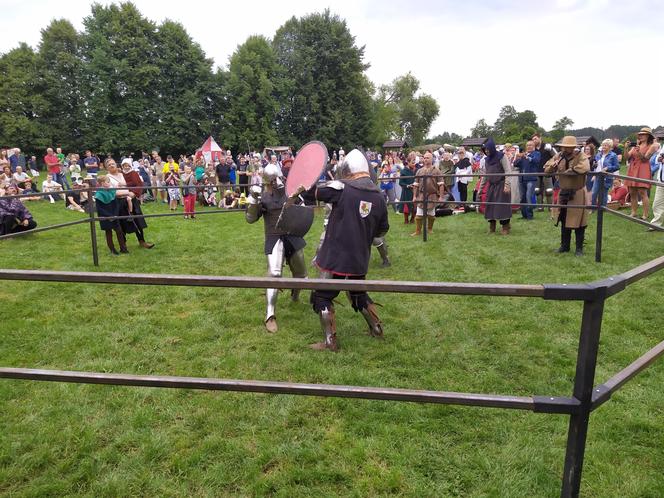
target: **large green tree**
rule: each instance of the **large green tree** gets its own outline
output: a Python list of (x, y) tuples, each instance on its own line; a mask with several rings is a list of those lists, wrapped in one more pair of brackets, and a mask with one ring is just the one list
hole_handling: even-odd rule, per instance
[(406, 141), (412, 145), (418, 145), (422, 143), (432, 123), (439, 114), (439, 107), (434, 98), (427, 94), (415, 95), (419, 92), (420, 81), (409, 73), (395, 79), (391, 84), (380, 86), (376, 99), (380, 105), (393, 110), (392, 115), (396, 121), (388, 126), (386, 132), (390, 134), (389, 138), (398, 138)]
[(22, 42), (18, 47), (0, 56), (0, 112), (0, 143), (4, 146), (17, 146), (29, 152), (39, 153), (51, 143), (44, 135), (40, 119), (40, 111), (46, 105), (43, 95), (43, 91), (38, 75), (38, 58), (33, 49)]
[(81, 128), (85, 98), (81, 86), (83, 75), (83, 64), (79, 52), (80, 36), (68, 20), (53, 20), (49, 26), (41, 31), (41, 39), (38, 52), (39, 76), (43, 90), (43, 104), (40, 110), (40, 121), (46, 137), (51, 144), (61, 146), (66, 151), (78, 151), (84, 146)]
[(267, 145), (277, 145), (278, 137), (276, 129), (277, 116), (279, 111), (279, 86), (283, 82), (270, 41), (261, 36), (250, 36), (244, 44), (240, 45), (230, 59), (228, 74), (224, 89), (227, 104), (224, 113), (224, 121), (227, 126), (222, 135), (223, 143), (229, 145), (234, 150), (247, 148), (255, 150)]
[(364, 47), (358, 47), (344, 20), (326, 10), (322, 13), (311, 14), (300, 19), (293, 17), (277, 30), (273, 42), (277, 63), (285, 70), (284, 91), (280, 99), (280, 110), (277, 120), (277, 124), (281, 140), (296, 147), (309, 140), (317, 139), (334, 148), (366, 143), (369, 136), (371, 109), (371, 85), (364, 73), (368, 66), (364, 62)]
[[(213, 131), (213, 118), (210, 114), (212, 107), (211, 100), (215, 98), (214, 79), (212, 71), (212, 61), (206, 57), (201, 47), (194, 42), (181, 24), (170, 21), (166, 21), (158, 27), (155, 39), (156, 57), (154, 61), (159, 73), (152, 83), (156, 98), (150, 110), (149, 120), (152, 133), (149, 137), (151, 146), (159, 145), (163, 150), (173, 153), (190, 153), (198, 147), (207, 136)], [(221, 120), (221, 116), (216, 116), (214, 119)]]
[(142, 16), (132, 3), (123, 3), (106, 6), (93, 3), (91, 15), (84, 19), (85, 32), (83, 36), (82, 53), (85, 66), (82, 82), (86, 96), (83, 122), (81, 126), (87, 145), (103, 153), (114, 153), (127, 152), (149, 147), (153, 144), (152, 132), (158, 123), (159, 110), (156, 106), (160, 79), (164, 76), (159, 66), (155, 42), (157, 36), (155, 24)]
[(519, 112), (512, 105), (502, 106), (493, 128), (494, 137), (497, 141), (505, 143), (519, 143), (530, 138), (534, 134), (542, 130), (538, 124), (536, 115), (532, 110), (527, 110)]

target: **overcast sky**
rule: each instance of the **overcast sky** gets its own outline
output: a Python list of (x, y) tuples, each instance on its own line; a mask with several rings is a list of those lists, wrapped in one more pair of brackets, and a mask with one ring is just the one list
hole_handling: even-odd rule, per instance
[[(655, 91), (664, 81), (664, 67), (657, 49), (664, 47), (664, 25), (661, 21), (662, 1), (646, 0), (619, 1), (615, 0), (416, 0), (398, 2), (367, 0), (324, 0), (259, 2), (248, 0), (236, 2), (137, 0), (135, 4), (146, 18), (159, 22), (167, 18), (181, 22), (216, 65), (225, 67), (234, 49), (253, 33), (271, 37), (287, 19), (328, 8), (345, 19), (358, 45), (366, 45), (365, 62), (371, 64), (367, 75), (378, 86), (410, 71), (421, 81), (421, 91), (431, 94), (440, 104), (440, 115), (433, 125), (429, 135), (450, 131), (466, 136), (477, 120), (483, 117), (492, 125), (502, 105), (514, 105), (518, 111), (529, 109), (536, 113), (540, 125), (549, 129), (558, 118), (567, 115), (575, 122), (574, 128), (589, 126), (607, 127), (612, 124), (664, 125), (664, 100)], [(36, 48), (41, 30), (54, 18), (65, 18), (82, 30), (82, 19), (90, 13), (90, 1), (0, 0), (0, 15), (3, 19), (0, 52), (4, 53), (23, 41)]]

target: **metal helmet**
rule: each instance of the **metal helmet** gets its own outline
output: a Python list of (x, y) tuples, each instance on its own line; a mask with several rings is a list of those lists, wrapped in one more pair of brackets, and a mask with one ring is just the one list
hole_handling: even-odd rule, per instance
[(278, 164), (268, 163), (263, 169), (263, 182), (266, 184), (270, 184), (278, 188), (282, 188), (284, 186), (283, 179), (282, 181), (283, 175), (281, 169)]
[(370, 170), (368, 162), (365, 155), (359, 149), (354, 149), (348, 153), (338, 166), (341, 178), (360, 173), (370, 174)]

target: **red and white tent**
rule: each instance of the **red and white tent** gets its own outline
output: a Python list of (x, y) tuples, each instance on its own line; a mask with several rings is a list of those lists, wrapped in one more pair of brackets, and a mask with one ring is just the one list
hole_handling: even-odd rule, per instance
[(196, 150), (195, 157), (198, 158), (202, 156), (204, 157), (206, 162), (212, 162), (217, 159), (221, 160), (223, 156), (223, 152), (221, 148), (217, 143), (211, 135), (208, 138), (200, 148)]

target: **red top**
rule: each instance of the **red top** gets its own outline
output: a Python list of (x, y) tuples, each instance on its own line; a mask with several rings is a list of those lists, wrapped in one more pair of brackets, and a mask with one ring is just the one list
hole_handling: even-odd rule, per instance
[(54, 174), (60, 174), (60, 164), (57, 155), (53, 154), (54, 155), (48, 155), (48, 154), (44, 156), (44, 161), (47, 166), (49, 173)]
[(143, 183), (139, 175), (136, 171), (132, 171), (128, 173), (123, 173), (124, 178), (127, 186), (130, 191), (135, 194), (136, 197), (140, 197), (143, 193), (143, 189), (137, 189), (131, 187), (142, 187)]

